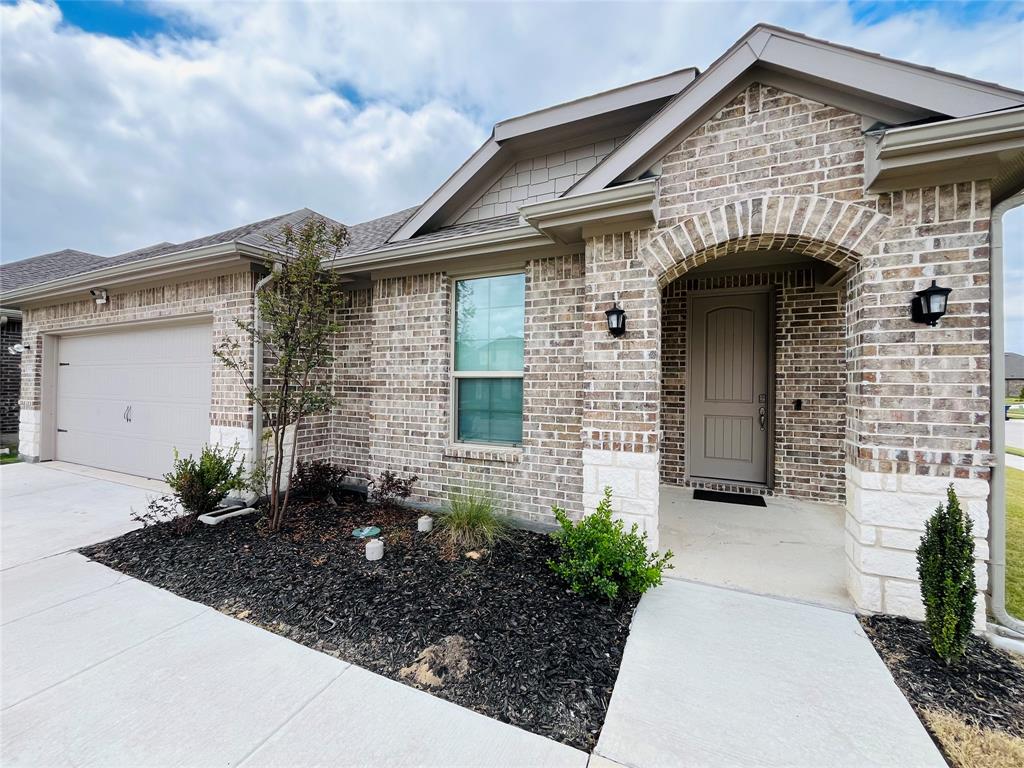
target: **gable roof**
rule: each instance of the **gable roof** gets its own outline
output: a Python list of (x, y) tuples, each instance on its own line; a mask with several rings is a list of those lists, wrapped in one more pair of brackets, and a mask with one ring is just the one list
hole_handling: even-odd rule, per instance
[(847, 104), (836, 104), (895, 124), (925, 119), (957, 118), (1024, 105), (1024, 93), (1001, 86), (873, 54), (768, 25), (757, 25), (616, 149), (566, 192), (564, 196), (595, 191), (615, 183), (636, 179), (750, 82), (760, 81), (770, 85), (782, 80), (783, 88), (822, 102), (822, 93), (845, 92)]
[(98, 255), (71, 249), (70, 248), (0, 265), (0, 290), (6, 292), (87, 271), (105, 263), (106, 259)]
[(429, 226), (438, 226), (454, 210), (477, 190), (481, 191), (516, 159), (520, 150), (581, 136), (604, 125), (616, 124), (634, 126), (646, 119), (696, 77), (696, 68), (686, 68), (657, 77), (624, 86), (499, 122), (486, 142), (463, 163), (408, 219), (390, 238), (390, 242), (410, 239)]

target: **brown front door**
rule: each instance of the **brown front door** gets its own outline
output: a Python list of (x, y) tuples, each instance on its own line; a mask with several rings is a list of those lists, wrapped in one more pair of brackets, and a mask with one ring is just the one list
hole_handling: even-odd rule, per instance
[(692, 477), (761, 484), (768, 483), (767, 466), (770, 398), (768, 388), (769, 298), (767, 292), (753, 293), (691, 295), (689, 305), (687, 442), (686, 457), (688, 475)]

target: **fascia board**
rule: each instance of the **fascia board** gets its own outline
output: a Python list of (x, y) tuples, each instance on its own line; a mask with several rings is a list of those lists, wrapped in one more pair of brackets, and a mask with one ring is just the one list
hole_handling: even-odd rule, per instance
[(488, 232), (424, 242), (409, 241), (367, 253), (342, 259), (330, 265), (332, 269), (345, 273), (365, 271), (370, 268), (376, 269), (418, 263), (423, 263), (456, 257), (478, 255), (484, 253), (502, 253), (525, 250), (552, 245), (550, 238), (540, 234), (531, 226), (522, 224), (514, 227)]
[(493, 160), (501, 148), (492, 135), (471, 157), (451, 175), (390, 238), (388, 242), (396, 242), (410, 239), (429, 221), (480, 171)]
[(952, 183), (989, 178), (998, 175), (1001, 164), (1024, 151), (1024, 108), (929, 124), (890, 130), (868, 142), (865, 163), (865, 187), (871, 192), (886, 192), (905, 187), (939, 183)]
[(211, 267), (247, 258), (264, 258), (268, 250), (237, 242), (232, 242), (207, 246), (148, 259), (98, 269), (0, 294), (3, 303), (21, 304), (42, 299), (59, 298), (74, 294), (88, 287), (122, 285), (142, 280), (149, 281), (156, 278), (193, 270), (196, 266)]
[(499, 142), (536, 132), (649, 102), (673, 97), (695, 79), (697, 72), (695, 68), (687, 68), (673, 73), (608, 91), (499, 122), (494, 126), (494, 139)]
[(779, 34), (773, 34), (758, 57), (761, 63), (848, 87), (854, 84), (857, 90), (903, 104), (916, 106), (939, 114), (958, 117), (1018, 106), (1022, 100), (1013, 99), (994, 88), (864, 54), (805, 39), (795, 39)]
[(528, 223), (539, 231), (563, 243), (572, 243), (581, 241), (587, 228), (598, 227), (615, 229), (616, 225), (653, 226), (656, 220), (655, 212), (657, 185), (655, 178), (600, 190), (596, 192), (527, 205), (520, 208), (520, 213)]

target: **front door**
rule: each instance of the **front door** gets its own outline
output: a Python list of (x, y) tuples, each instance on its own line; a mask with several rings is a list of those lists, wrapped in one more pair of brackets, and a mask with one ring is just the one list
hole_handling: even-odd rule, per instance
[(689, 477), (760, 484), (767, 484), (768, 436), (770, 427), (768, 377), (769, 323), (769, 296), (766, 292), (725, 294), (691, 294), (689, 305), (687, 442), (686, 459)]

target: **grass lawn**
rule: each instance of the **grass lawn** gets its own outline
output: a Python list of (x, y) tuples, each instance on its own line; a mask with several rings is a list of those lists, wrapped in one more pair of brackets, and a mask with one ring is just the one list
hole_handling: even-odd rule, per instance
[(1006, 579), (1006, 609), (1015, 616), (1024, 619), (1024, 471), (1011, 468), (1006, 469), (1006, 504), (1007, 520), (1006, 543), (1007, 566)]
[(9, 453), (0, 455), (0, 465), (15, 463), (20, 461), (18, 454), (18, 445), (13, 445), (9, 447)]

